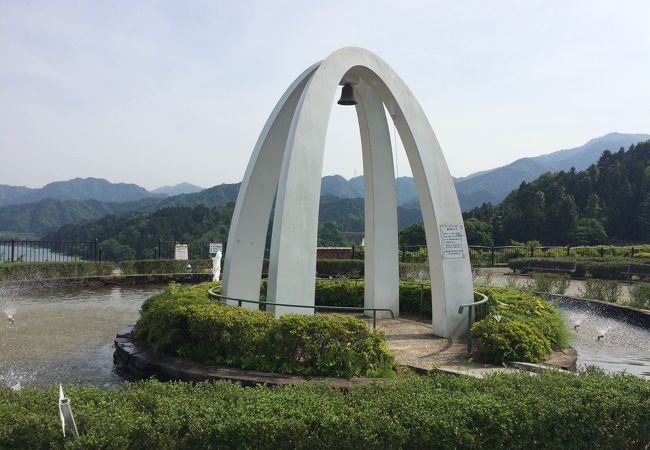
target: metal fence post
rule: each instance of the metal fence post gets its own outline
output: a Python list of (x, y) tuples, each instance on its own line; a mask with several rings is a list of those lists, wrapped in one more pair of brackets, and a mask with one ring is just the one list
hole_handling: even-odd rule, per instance
[(355, 259), (355, 246), (356, 245), (352, 244), (351, 249), (351, 259)]
[(404, 262), (405, 261), (406, 247), (403, 243), (402, 248), (402, 255), (401, 262)]
[(604, 249), (601, 245), (600, 250), (600, 257), (603, 258), (604, 256)]
[(530, 248), (530, 257), (532, 258), (534, 255), (534, 248), (532, 245)]
[(630, 258), (633, 258), (634, 256), (635, 250), (633, 246), (630, 250)]
[(567, 252), (567, 257), (570, 256), (570, 247), (571, 249), (570, 245), (567, 245), (567, 250), (566, 248)]
[(97, 261), (99, 260), (98, 247), (98, 240), (97, 237), (94, 241), (94, 260)]
[(158, 246), (158, 259), (162, 259), (161, 246), (162, 248), (162, 241), (163, 240), (159, 239)]
[(491, 247), (491, 267), (494, 267), (495, 265), (495, 249), (493, 244)]
[(15, 238), (12, 238), (11, 241), (11, 262), (14, 262), (15, 258)]

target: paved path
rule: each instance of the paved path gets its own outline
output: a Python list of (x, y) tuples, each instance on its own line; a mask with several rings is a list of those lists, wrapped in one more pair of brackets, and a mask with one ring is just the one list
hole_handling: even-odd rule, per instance
[(511, 372), (516, 370), (508, 368), (481, 363), (471, 360), (467, 352), (467, 339), (453, 339), (441, 338), (432, 334), (430, 321), (406, 317), (400, 317), (396, 319), (383, 319), (377, 321), (377, 328), (383, 330), (386, 336), (388, 348), (395, 354), (399, 364), (410, 366), (419, 369), (427, 370), (437, 369), (449, 372), (482, 377), (489, 373), (502, 372)]
[[(509, 281), (516, 282), (520, 285), (525, 286), (532, 282), (532, 277), (524, 275), (515, 275), (508, 267), (498, 267), (494, 268), (478, 268), (474, 270), (475, 280), (476, 284), (499, 286), (505, 287)], [(582, 297), (581, 294), (584, 288), (584, 280), (571, 279), (570, 284), (564, 295), (575, 297)], [(624, 304), (628, 302), (630, 298), (629, 291), (629, 285), (624, 282), (618, 282), (622, 289), (622, 296), (619, 303)]]

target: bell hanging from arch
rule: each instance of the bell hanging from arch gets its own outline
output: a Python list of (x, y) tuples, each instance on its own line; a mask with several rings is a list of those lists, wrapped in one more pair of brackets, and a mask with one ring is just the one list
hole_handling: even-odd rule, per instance
[(356, 105), (357, 103), (354, 97), (353, 88), (350, 83), (345, 83), (343, 87), (341, 92), (341, 96), (337, 103), (340, 105)]

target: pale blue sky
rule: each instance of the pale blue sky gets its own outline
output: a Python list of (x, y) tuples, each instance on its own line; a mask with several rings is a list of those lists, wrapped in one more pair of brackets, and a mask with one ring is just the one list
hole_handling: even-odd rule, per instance
[[(134, 182), (149, 188), (186, 181), (205, 186), (240, 181), (259, 132), (278, 98), (299, 73), (337, 48), (352, 45), (368, 48), (387, 61), (407, 83), (422, 105), (440, 141), (452, 174), (459, 176), (509, 163), (515, 159), (581, 145), (591, 138), (613, 131), (650, 133), (650, 1), (413, 1), (300, 2), (138, 1), (134, 0), (60, 1), (0, 0), (0, 184), (40, 186), (50, 181), (89, 176), (102, 177), (115, 182)], [(362, 169), (354, 108), (334, 107), (328, 133), (324, 174), (361, 175)], [(408, 174), (406, 156), (399, 154), (400, 175)]]

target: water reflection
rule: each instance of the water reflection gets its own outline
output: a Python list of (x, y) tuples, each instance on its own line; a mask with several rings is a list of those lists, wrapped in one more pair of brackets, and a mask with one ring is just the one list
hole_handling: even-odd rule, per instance
[(90, 383), (101, 386), (107, 386), (118, 383), (121, 379), (113, 373), (112, 355), (115, 332), (137, 320), (141, 303), (152, 294), (160, 291), (165, 287), (160, 285), (136, 286), (62, 287), (43, 290), (14, 290), (0, 289), (0, 310), (12, 310), (14, 325), (7, 320), (0, 321), (0, 384), (13, 386), (17, 383), (43, 385), (57, 382), (68, 383)]

